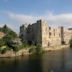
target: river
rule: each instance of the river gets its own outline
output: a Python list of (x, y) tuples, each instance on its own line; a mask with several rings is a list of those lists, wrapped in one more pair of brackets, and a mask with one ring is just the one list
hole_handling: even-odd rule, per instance
[(60, 50), (56, 51), (53, 51), (45, 52), (43, 55), (31, 56), (18, 57), (14, 58), (0, 58), (0, 72), (72, 72), (72, 49), (68, 48)]

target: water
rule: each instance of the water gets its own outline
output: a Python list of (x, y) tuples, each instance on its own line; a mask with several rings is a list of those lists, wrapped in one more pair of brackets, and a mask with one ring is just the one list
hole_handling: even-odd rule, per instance
[(47, 52), (42, 55), (32, 56), (28, 56), (13, 58), (0, 58), (0, 72), (72, 72), (72, 49), (62, 49), (64, 50), (55, 51)]

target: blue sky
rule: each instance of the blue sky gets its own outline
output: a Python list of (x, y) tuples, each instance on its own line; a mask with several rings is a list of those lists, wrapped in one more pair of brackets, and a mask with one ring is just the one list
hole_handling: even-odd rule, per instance
[(27, 24), (32, 23), (39, 19), (43, 19), (47, 20), (49, 25), (55, 26), (59, 26), (72, 27), (72, 0), (0, 0), (0, 26), (4, 26), (2, 25), (6, 24), (14, 30), (14, 31), (19, 32), (19, 27), (21, 24), (25, 24), (25, 23)]

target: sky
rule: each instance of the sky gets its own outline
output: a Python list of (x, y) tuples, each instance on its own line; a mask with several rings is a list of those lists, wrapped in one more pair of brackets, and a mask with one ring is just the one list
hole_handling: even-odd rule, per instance
[(68, 27), (72, 27), (72, 0), (0, 0), (0, 26), (4, 26), (2, 25), (6, 24), (16, 32), (19, 33), (19, 27), (23, 24), (27, 25), (30, 24), (34, 23), (35, 22), (40, 19), (43, 19), (47, 21), (49, 26), (54, 26), (52, 27), (56, 26), (55, 27), (61, 26)]

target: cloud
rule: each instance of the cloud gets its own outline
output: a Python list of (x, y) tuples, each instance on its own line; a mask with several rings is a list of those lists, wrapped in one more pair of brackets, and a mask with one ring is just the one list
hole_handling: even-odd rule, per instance
[(3, 27), (4, 25), (5, 24), (0, 24), (0, 27)]
[(18, 22), (24, 24), (22, 23), (27, 23), (27, 24), (36, 22), (37, 20), (42, 19), (47, 20), (49, 25), (56, 26), (63, 26), (68, 27), (72, 26), (72, 13), (65, 13), (59, 14), (55, 14), (51, 12), (46, 12), (45, 14), (37, 16), (35, 15), (30, 15), (22, 14), (18, 14), (10, 12), (6, 13), (8, 14), (9, 18), (17, 21)]
[(22, 14), (17, 14), (9, 12), (8, 11), (8, 16), (12, 19), (17, 21), (21, 23), (28, 23), (26, 24), (31, 23), (32, 23), (39, 19), (41, 17), (39, 16), (28, 15)]

